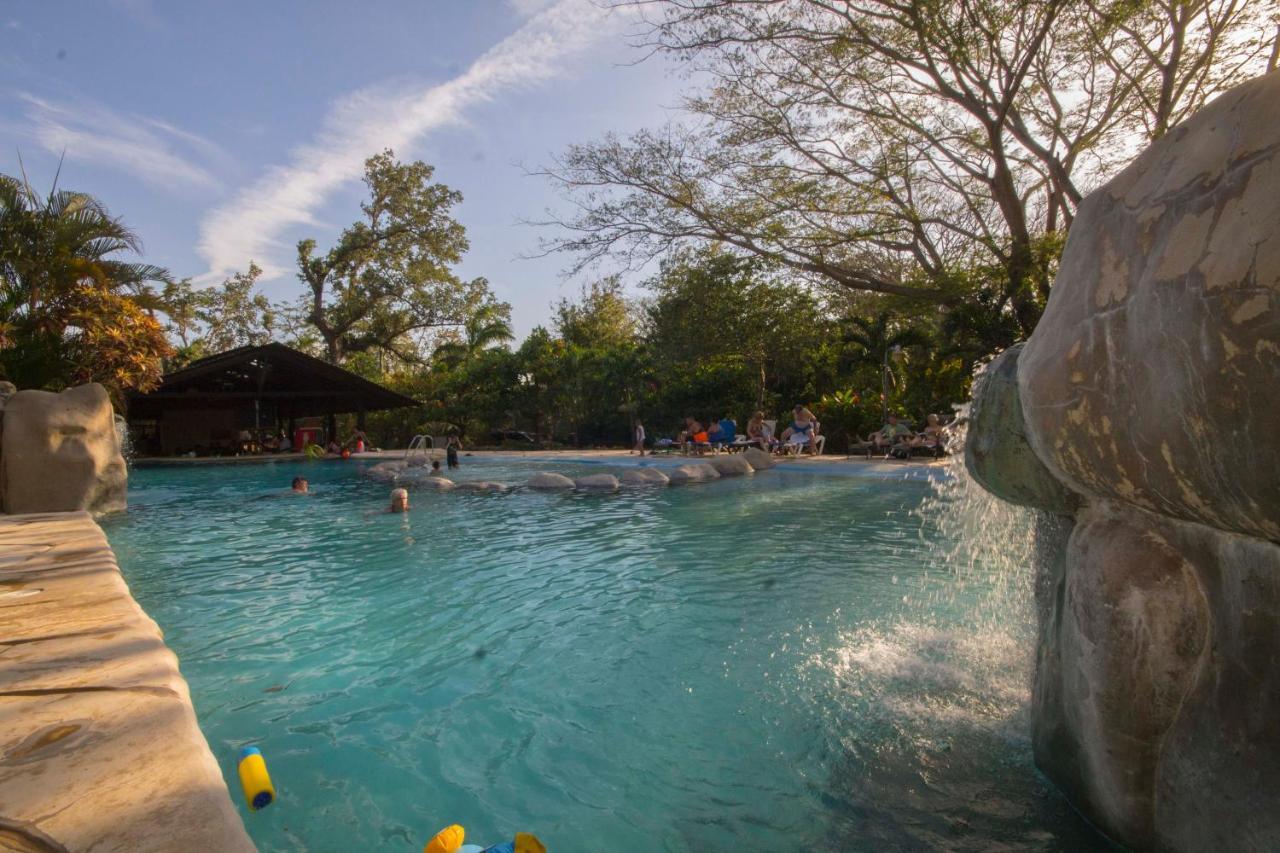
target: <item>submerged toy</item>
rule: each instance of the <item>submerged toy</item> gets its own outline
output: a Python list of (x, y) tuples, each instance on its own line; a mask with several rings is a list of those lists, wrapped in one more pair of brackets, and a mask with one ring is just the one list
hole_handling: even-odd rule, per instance
[(257, 747), (246, 747), (240, 752), (239, 775), (246, 801), (251, 811), (257, 811), (271, 804), (275, 798), (275, 791), (267, 770), (264, 758)]
[(464, 844), (465, 830), (461, 825), (454, 824), (443, 829), (426, 844), (423, 853), (546, 853), (546, 848), (537, 837), (529, 833), (517, 833), (514, 840), (487, 847)]

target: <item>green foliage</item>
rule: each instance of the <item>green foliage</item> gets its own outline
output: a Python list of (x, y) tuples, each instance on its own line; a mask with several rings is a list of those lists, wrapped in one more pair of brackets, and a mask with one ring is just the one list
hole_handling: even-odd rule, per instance
[(140, 252), (139, 239), (92, 196), (54, 189), (42, 198), (24, 181), (0, 174), (0, 376), (22, 387), (56, 390), (81, 382), (100, 381), (120, 406), (127, 390), (148, 390), (160, 380), (162, 359), (172, 350), (154, 313), (161, 305), (153, 284), (168, 281), (168, 272), (155, 266), (120, 260), (119, 254)]
[(366, 160), (364, 181), (370, 197), (361, 206), (363, 217), (343, 231), (328, 252), (319, 253), (314, 239), (301, 240), (296, 248), (299, 277), (309, 288), (309, 298), (299, 306), (302, 317), (322, 339), (324, 354), (332, 363), (343, 364), (350, 355), (377, 349), (407, 363), (422, 363), (421, 336), (430, 329), (462, 325), (477, 308), (491, 299), (487, 282), (482, 277), (464, 282), (452, 270), (468, 247), (464, 227), (452, 217), (452, 210), (462, 199), (461, 194), (433, 180), (434, 168), (422, 162), (400, 163), (389, 149)]

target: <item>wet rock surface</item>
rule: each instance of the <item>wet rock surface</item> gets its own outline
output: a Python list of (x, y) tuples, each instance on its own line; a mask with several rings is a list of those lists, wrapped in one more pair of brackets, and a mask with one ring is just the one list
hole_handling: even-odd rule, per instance
[(712, 481), (720, 478), (720, 474), (712, 465), (704, 463), (682, 465), (674, 469), (669, 475), (669, 483), (673, 485)]
[(171, 850), (254, 851), (230, 798), (218, 766), (198, 728), (186, 684), (156, 625), (131, 598), (105, 539), (87, 512), (0, 518), (0, 700), (0, 848), (26, 850), (162, 851)]
[(1131, 166), (1084, 201), (1074, 224), (1044, 317), (1022, 352), (1003, 355), (977, 389), (966, 461), (976, 478), (1001, 498), (1053, 512), (1038, 529), (1037, 600), (1040, 636), (1033, 699), (1033, 741), (1037, 762), (1093, 823), (1134, 848), (1181, 850), (1280, 849), (1280, 813), (1273, 807), (1280, 775), (1280, 443), (1280, 196), (1280, 75), (1273, 72), (1226, 93), (1150, 147)]
[(668, 485), (669, 477), (659, 469), (651, 467), (639, 467), (626, 470), (620, 477), (621, 485), (628, 486)]

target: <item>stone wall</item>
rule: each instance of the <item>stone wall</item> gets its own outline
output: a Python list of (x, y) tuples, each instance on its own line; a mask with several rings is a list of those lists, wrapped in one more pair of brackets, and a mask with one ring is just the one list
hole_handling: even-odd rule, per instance
[(977, 480), (1006, 500), (1042, 509), (1037, 585), (1039, 644), (1033, 699), (1033, 740), (1037, 762), (1086, 816), (1116, 839), (1142, 849), (1280, 849), (1280, 635), (1280, 262), (1280, 72), (1229, 91), (1154, 144), (1121, 174), (1087, 198), (1078, 212), (1044, 318), (1026, 345), (1003, 354), (977, 385), (966, 461)]
[(105, 389), (97, 383), (79, 386), (60, 393), (32, 390), (16, 391), (8, 382), (0, 391), (0, 504), (6, 514), (86, 510), (96, 515), (125, 510), (127, 503), (127, 472), (115, 426), (114, 412)]
[(255, 849), (229, 797), (220, 769), (199, 729), (186, 684), (158, 628), (131, 597), (103, 533), (86, 512), (0, 517), (0, 849), (31, 851), (220, 851), (246, 853)]

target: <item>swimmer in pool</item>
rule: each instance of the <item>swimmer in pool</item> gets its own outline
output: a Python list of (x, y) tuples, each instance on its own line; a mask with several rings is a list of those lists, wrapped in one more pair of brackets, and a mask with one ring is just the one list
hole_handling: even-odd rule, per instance
[(298, 494), (309, 494), (309, 484), (307, 479), (302, 477), (295, 477), (292, 482), (292, 492)]
[(437, 477), (443, 477), (444, 475), (441, 469), (439, 460), (433, 460), (431, 464), (431, 470), (428, 476)]
[(409, 507), (409, 496), (407, 490), (403, 488), (392, 489), (390, 501), (389, 513), (404, 513), (408, 511)]

